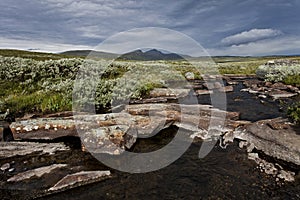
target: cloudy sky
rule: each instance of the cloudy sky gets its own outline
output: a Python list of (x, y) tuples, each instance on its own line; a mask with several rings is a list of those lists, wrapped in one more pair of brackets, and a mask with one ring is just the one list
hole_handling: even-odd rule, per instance
[(149, 27), (159, 27), (174, 30), (187, 35), (199, 43), (212, 55), (256, 55), (291, 54), (300, 54), (300, 1), (294, 0), (263, 0), (259, 1), (253, 0), (183, 0), (179, 1), (169, 0), (94, 0), (87, 1), (65, 0), (1, 0), (0, 5), (0, 48), (7, 48), (28, 49), (40, 51), (59, 52), (72, 49), (94, 49), (99, 43), (115, 34), (136, 28)]

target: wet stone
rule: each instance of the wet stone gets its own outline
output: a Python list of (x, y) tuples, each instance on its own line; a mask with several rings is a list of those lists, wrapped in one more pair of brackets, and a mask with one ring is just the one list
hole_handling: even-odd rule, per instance
[(23, 156), (36, 153), (40, 155), (47, 154), (53, 154), (59, 151), (66, 151), (70, 150), (69, 147), (68, 147), (61, 143), (51, 143), (47, 144), (47, 143), (27, 142), (0, 142), (0, 158), (8, 158), (16, 156)]
[(66, 176), (55, 184), (55, 185), (47, 190), (51, 191), (55, 191), (59, 190), (72, 188), (77, 186), (81, 186), (87, 184), (88, 184), (109, 178), (111, 174), (110, 171), (106, 170), (108, 171), (83, 171), (72, 174)]
[(53, 164), (53, 165), (42, 167), (31, 170), (26, 171), (13, 176), (6, 181), (9, 182), (18, 182), (33, 178), (34, 177), (42, 177), (43, 175), (51, 173), (51, 171), (56, 170), (54, 169), (62, 168), (68, 166), (65, 164)]

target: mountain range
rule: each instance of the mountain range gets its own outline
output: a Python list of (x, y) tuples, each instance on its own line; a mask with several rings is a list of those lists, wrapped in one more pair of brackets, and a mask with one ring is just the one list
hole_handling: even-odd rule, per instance
[(137, 50), (127, 53), (121, 55), (117, 54), (104, 52), (87, 50), (78, 50), (62, 52), (61, 54), (65, 55), (74, 56), (81, 56), (85, 57), (87, 56), (101, 58), (106, 58), (108, 59), (117, 58), (120, 60), (138, 60), (142, 61), (157, 60), (179, 60), (183, 59), (183, 56), (173, 53), (164, 53), (156, 49), (152, 49), (144, 52), (141, 50)]

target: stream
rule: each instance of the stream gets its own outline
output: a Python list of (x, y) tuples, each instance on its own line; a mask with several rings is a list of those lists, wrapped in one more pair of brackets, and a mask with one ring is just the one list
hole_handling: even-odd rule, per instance
[[(133, 174), (117, 171), (111, 168), (112, 178), (106, 180), (54, 194), (40, 197), (40, 199), (72, 199), (76, 200), (89, 199), (300, 199), (300, 181), (297, 177), (295, 182), (289, 183), (285, 183), (281, 181), (276, 181), (274, 177), (261, 172), (254, 161), (249, 160), (245, 149), (239, 149), (237, 140), (225, 149), (222, 149), (217, 143), (213, 149), (205, 158), (199, 159), (197, 155), (202, 144), (200, 140), (195, 140), (186, 152), (176, 161), (167, 167), (153, 172), (138, 174)], [(244, 87), (241, 81), (238, 84), (234, 86), (234, 91), (227, 93), (227, 107), (228, 111), (236, 111), (240, 112), (240, 119), (252, 121), (285, 116), (284, 105), (278, 101), (274, 101), (265, 99), (261, 99), (247, 92), (240, 92)], [(160, 148), (169, 143), (176, 133), (177, 129), (174, 125), (169, 128), (163, 130), (157, 135), (147, 139), (139, 139), (131, 151), (136, 152), (148, 152)], [(109, 169), (86, 152), (81, 152), (75, 144), (74, 155), (64, 159), (79, 159), (86, 169), (94, 170), (99, 169)], [(26, 191), (20, 191), (16, 193), (6, 191), (7, 199), (12, 199), (20, 197), (26, 193)], [(209, 95), (200, 95), (198, 99), (199, 103), (204, 104), (210, 103)]]

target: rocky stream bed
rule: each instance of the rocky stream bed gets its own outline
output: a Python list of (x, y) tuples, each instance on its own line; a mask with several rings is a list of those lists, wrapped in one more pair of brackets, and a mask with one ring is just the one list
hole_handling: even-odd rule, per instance
[[(189, 89), (171, 90), (162, 88), (153, 90), (147, 99), (135, 100), (123, 107), (121, 112), (92, 115), (84, 113), (74, 115), (70, 112), (59, 113), (45, 116), (26, 116), (9, 125), (14, 141), (0, 143), (0, 199), (98, 199), (102, 198), (107, 199), (218, 199), (300, 199), (300, 128), (286, 119), (284, 103), (299, 101), (299, 88), (278, 83), (266, 83), (253, 77), (237, 76), (224, 76), (227, 101), (227, 111), (210, 105), (210, 93), (203, 82), (195, 80), (191, 82), (194, 90), (191, 94)], [(107, 167), (91, 155), (96, 154), (121, 155), (126, 151), (139, 153), (155, 151), (169, 143), (175, 136), (178, 129), (182, 129), (193, 142), (186, 152), (180, 158), (170, 165), (157, 171), (137, 174), (123, 172)], [(212, 140), (218, 138), (218, 140), (211, 152), (203, 158), (199, 159), (199, 150), (203, 142)], [(188, 98), (189, 95), (196, 96), (199, 104), (177, 104), (180, 99)], [(210, 121), (212, 117), (217, 121), (224, 121), (224, 127), (214, 127), (214, 135), (210, 131)], [(4, 125), (0, 131), (4, 132), (9, 127)], [(148, 136), (150, 130), (156, 130), (155, 134)], [(79, 129), (85, 134), (78, 134)]]

